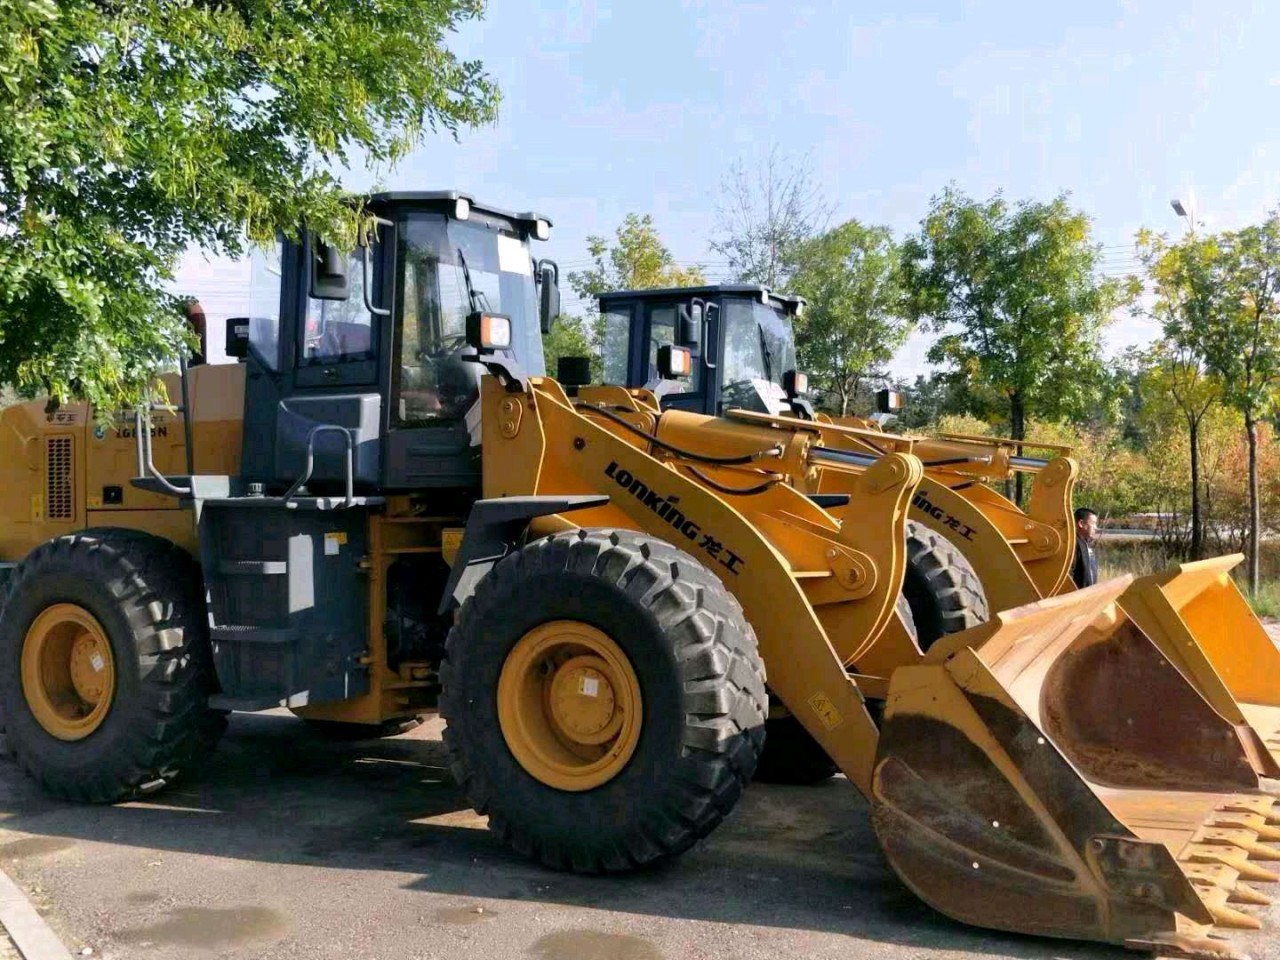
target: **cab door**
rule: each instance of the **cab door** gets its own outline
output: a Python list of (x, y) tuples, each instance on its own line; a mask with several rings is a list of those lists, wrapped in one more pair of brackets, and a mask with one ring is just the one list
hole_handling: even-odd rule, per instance
[[(658, 379), (657, 355), (660, 346), (676, 344), (677, 301), (659, 301), (644, 303), (641, 325), (643, 332), (642, 355), (644, 382), (651, 382)], [(706, 413), (707, 397), (705, 385), (707, 378), (700, 352), (692, 366), (692, 374), (688, 380), (680, 383), (662, 398), (662, 407)]]

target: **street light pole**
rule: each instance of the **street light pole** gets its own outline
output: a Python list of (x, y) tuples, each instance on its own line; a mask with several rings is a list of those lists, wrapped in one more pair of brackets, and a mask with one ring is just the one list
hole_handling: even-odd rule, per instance
[(1176, 215), (1187, 220), (1189, 234), (1194, 235), (1196, 225), (1193, 206), (1189, 212), (1187, 207), (1180, 200), (1175, 198), (1171, 202), (1171, 206)]

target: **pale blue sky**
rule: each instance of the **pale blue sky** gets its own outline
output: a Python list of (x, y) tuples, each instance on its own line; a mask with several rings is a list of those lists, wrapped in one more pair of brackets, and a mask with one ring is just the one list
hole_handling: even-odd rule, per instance
[[(461, 132), (459, 144), (440, 134), (379, 181), (392, 188), (460, 188), (497, 205), (545, 212), (556, 224), (545, 253), (568, 265), (583, 260), (587, 234), (609, 234), (628, 211), (651, 213), (677, 260), (706, 263), (713, 278), (721, 268), (707, 248), (720, 181), (734, 159), (760, 157), (773, 142), (794, 155), (808, 154), (839, 218), (855, 217), (906, 232), (918, 225), (930, 196), (951, 180), (978, 196), (1002, 187), (1010, 197), (1048, 198), (1063, 188), (1093, 217), (1112, 273), (1133, 265), (1127, 248), (1137, 227), (1182, 231), (1168, 200), (1194, 195), (1199, 218), (1210, 228), (1232, 227), (1259, 217), (1280, 199), (1280, 59), (1280, 4), (1236, 0), (1155, 2), (1088, 0), (1068, 4), (910, 0), (897, 3), (677, 2), (543, 2), (491, 0), (484, 22), (468, 25), (453, 45), (461, 54), (482, 59), (503, 90), (498, 124)], [(205, 302), (214, 316), (231, 274), (191, 266), (183, 280), (218, 285)], [(1149, 337), (1151, 326), (1125, 320), (1108, 334), (1111, 349)], [(900, 356), (894, 371), (907, 376), (922, 368), (923, 340), (918, 337)], [(372, 185), (374, 173), (358, 170), (345, 178), (354, 189)]]

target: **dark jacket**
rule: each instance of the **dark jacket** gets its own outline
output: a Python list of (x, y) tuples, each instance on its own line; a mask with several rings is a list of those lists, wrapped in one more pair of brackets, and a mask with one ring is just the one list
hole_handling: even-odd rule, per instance
[(1098, 567), (1096, 549), (1078, 535), (1075, 542), (1075, 558), (1071, 572), (1071, 577), (1077, 587), (1082, 588), (1096, 584), (1098, 580)]

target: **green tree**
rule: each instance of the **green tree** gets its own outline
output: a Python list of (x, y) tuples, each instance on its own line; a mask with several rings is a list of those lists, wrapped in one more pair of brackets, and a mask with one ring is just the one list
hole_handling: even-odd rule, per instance
[(802, 367), (813, 376), (820, 391), (834, 400), (833, 408), (841, 416), (848, 415), (851, 402), (867, 379), (884, 379), (879, 368), (890, 360), (909, 334), (911, 325), (903, 317), (898, 250), (888, 229), (851, 220), (816, 238), (800, 245), (796, 253), (797, 269), (790, 288), (808, 301), (797, 323), (797, 350)]
[(1203, 556), (1205, 540), (1204, 520), (1201, 507), (1200, 430), (1203, 419), (1221, 396), (1221, 384), (1209, 374), (1196, 332), (1222, 312), (1225, 292), (1222, 271), (1216, 267), (1221, 255), (1216, 240), (1189, 236), (1177, 243), (1145, 231), (1138, 235), (1137, 247), (1155, 297), (1141, 310), (1161, 324), (1165, 338), (1148, 354), (1141, 388), (1150, 406), (1172, 403), (1186, 428), (1189, 455), (1190, 539), (1188, 554), (1193, 561)]
[(543, 347), (549, 373), (554, 375), (559, 356), (590, 356), (593, 382), (603, 377), (604, 320), (596, 308), (595, 300), (600, 294), (615, 290), (694, 286), (707, 282), (698, 267), (683, 268), (676, 264), (672, 255), (659, 236), (651, 215), (627, 214), (615, 231), (612, 240), (596, 235), (587, 237), (588, 253), (592, 263), (587, 269), (568, 273), (567, 282), (587, 312), (586, 316), (562, 315), (551, 332), (543, 337)]
[(1158, 422), (1161, 417), (1179, 419), (1186, 434), (1190, 525), (1187, 557), (1194, 561), (1203, 557), (1205, 541), (1205, 517), (1202, 509), (1201, 442), (1200, 434), (1203, 420), (1221, 397), (1221, 383), (1206, 370), (1194, 351), (1165, 339), (1154, 346), (1149, 355), (1149, 364), (1140, 381), (1144, 410), (1150, 419)]
[(336, 0), (286, 4), (255, 0), (220, 3), (9, 0), (0, 9), (0, 340), (0, 382), (62, 398), (79, 395), (105, 407), (136, 398), (154, 368), (192, 345), (172, 298), (163, 291), (180, 253), (190, 245), (233, 256), (301, 223), (345, 245), (353, 244), (361, 217), (347, 205), (331, 170), (353, 160), (373, 166), (393, 163), (421, 140), (424, 131), (488, 122), (496, 116), (497, 90), (478, 63), (458, 60), (445, 45), (458, 23), (482, 15), (482, 0)]
[(1247, 545), (1247, 580), (1250, 591), (1258, 590), (1261, 513), (1258, 468), (1258, 441), (1260, 422), (1273, 410), (1280, 376), (1280, 210), (1275, 211), (1262, 224), (1218, 237), (1210, 266), (1222, 295), (1213, 308), (1191, 313), (1185, 332), (1186, 339), (1204, 359), (1207, 366), (1222, 379), (1224, 400), (1243, 416), (1247, 453), (1247, 482), (1249, 514)]
[[(941, 334), (929, 353), (930, 361), (952, 365), (959, 372), (1005, 398), (1012, 439), (1024, 439), (1027, 417), (1051, 419), (1085, 413), (1097, 400), (1101, 383), (1100, 332), (1114, 310), (1133, 294), (1126, 285), (1098, 278), (1100, 247), (1091, 241), (1088, 217), (1070, 208), (1064, 195), (1046, 203), (1024, 201), (1011, 206), (999, 193), (985, 201), (975, 201), (950, 188), (934, 199), (919, 233), (903, 243), (903, 274), (910, 314)], [(1021, 478), (1019, 473), (1016, 496), (1021, 499)]]
[(587, 300), (612, 290), (645, 289), (699, 285), (706, 281), (698, 267), (682, 268), (676, 264), (672, 255), (659, 236), (651, 216), (629, 213), (616, 229), (612, 243), (603, 236), (591, 236), (587, 238), (588, 253), (593, 263), (588, 269), (569, 273), (568, 283), (580, 299)]

